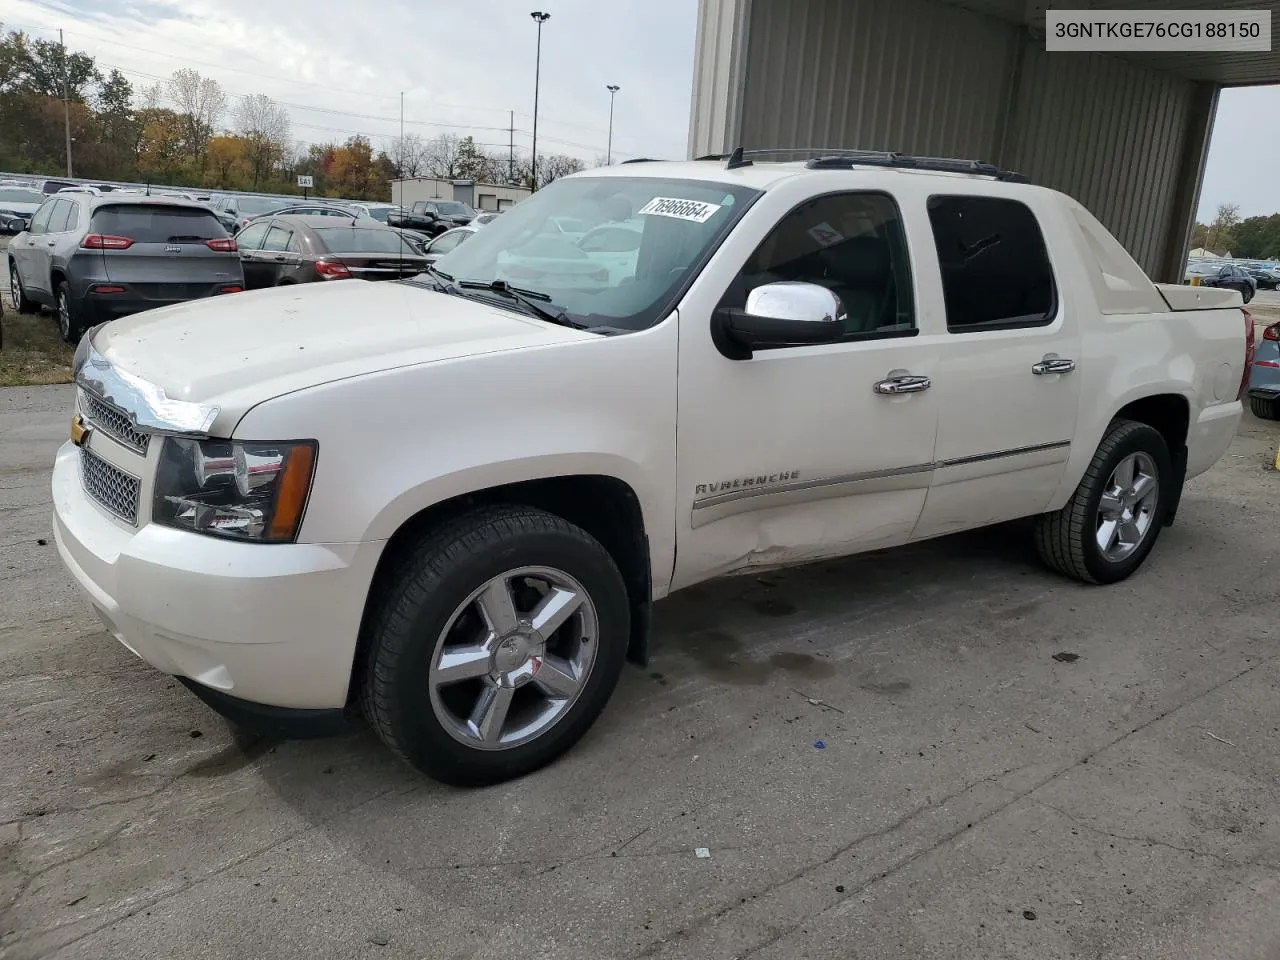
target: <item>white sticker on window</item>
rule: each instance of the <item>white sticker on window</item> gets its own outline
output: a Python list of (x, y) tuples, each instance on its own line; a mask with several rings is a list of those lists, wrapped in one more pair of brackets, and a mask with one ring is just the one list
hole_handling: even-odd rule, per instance
[(664, 216), (699, 223), (705, 223), (721, 208), (718, 204), (674, 198), (654, 197), (638, 211), (638, 215)]
[(807, 231), (812, 238), (824, 247), (830, 246), (842, 241), (846, 238), (827, 223), (824, 222), (810, 228)]

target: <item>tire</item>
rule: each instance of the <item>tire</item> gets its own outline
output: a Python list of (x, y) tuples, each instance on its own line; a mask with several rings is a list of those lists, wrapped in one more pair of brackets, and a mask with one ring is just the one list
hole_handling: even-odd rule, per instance
[(80, 305), (72, 296), (70, 286), (67, 281), (63, 280), (58, 283), (55, 306), (55, 310), (60, 332), (65, 342), (72, 345), (77, 344), (85, 328), (82, 317)]
[[(367, 622), (367, 654), (358, 680), (363, 711), (384, 742), (406, 762), (437, 780), (462, 787), (497, 783), (535, 771), (567, 751), (597, 719), (619, 680), (629, 639), (630, 615), (625, 584), (610, 554), (588, 533), (551, 514), (524, 506), (492, 506), (471, 511), (446, 521), (392, 561), (389, 574), (375, 594)], [(538, 637), (489, 627), (503, 619), (483, 614), (478, 595), (496, 582), (513, 585), (503, 593), (520, 612), (550, 601), (549, 589), (539, 597), (537, 576), (559, 575), (561, 588), (580, 589), (585, 600), (551, 634), (542, 658), (536, 656)], [(468, 679), (441, 683), (439, 668), (446, 639), (451, 650), (471, 652)], [(505, 696), (512, 712), (489, 733), (488, 746), (480, 740), (484, 724), (469, 725), (469, 719), (486, 716), (481, 707)], [(572, 678), (558, 666), (578, 667), (575, 692), (556, 699), (543, 689)], [(547, 712), (540, 730), (534, 719)]]
[(1254, 396), (1249, 396), (1250, 408), (1253, 415), (1261, 419), (1274, 420), (1280, 420), (1280, 398), (1270, 398)]
[(26, 297), (15, 263), (11, 258), (8, 265), (10, 277), (10, 292), (16, 311), (20, 314), (33, 314), (38, 312), (39, 306), (37, 302)]
[[(1164, 520), (1175, 499), (1174, 469), (1164, 437), (1150, 425), (1118, 419), (1111, 424), (1073, 495), (1061, 510), (1036, 517), (1035, 540), (1041, 560), (1050, 568), (1066, 576), (1094, 584), (1116, 583), (1128, 577), (1142, 564), (1157, 540)], [(1128, 513), (1133, 525), (1117, 522), (1116, 531), (1131, 530), (1130, 536), (1108, 541), (1116, 545), (1108, 554), (1099, 543), (1103, 522), (1112, 510), (1103, 507), (1103, 498), (1116, 479), (1116, 469), (1126, 462), (1137, 464), (1141, 475), (1152, 477), (1154, 494), (1144, 493)], [(1109, 499), (1109, 504), (1123, 506), (1128, 499)]]

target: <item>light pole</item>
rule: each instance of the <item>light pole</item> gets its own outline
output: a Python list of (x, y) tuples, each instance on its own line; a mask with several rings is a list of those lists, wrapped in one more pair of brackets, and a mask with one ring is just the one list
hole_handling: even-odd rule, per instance
[(540, 64), (541, 30), (544, 23), (550, 19), (551, 14), (541, 11), (533, 11), (530, 15), (537, 25), (537, 49), (535, 69), (535, 91), (531, 159), (531, 189), (537, 191), (536, 157), (539, 88), (540, 82)]
[(614, 100), (616, 93), (620, 90), (620, 86), (612, 84), (606, 87), (610, 94), (609, 132), (608, 137), (607, 158), (606, 165), (611, 165), (611, 148), (614, 107)]

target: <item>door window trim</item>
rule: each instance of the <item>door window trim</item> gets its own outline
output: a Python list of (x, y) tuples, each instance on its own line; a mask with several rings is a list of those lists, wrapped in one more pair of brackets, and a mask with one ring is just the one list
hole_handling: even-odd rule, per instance
[[(905, 286), (911, 297), (911, 329), (872, 330), (846, 334), (840, 340), (825, 344), (810, 344), (763, 346), (752, 348), (761, 351), (773, 351), (803, 348), (810, 349), (816, 346), (829, 348), (851, 343), (910, 338), (920, 335), (919, 304), (915, 283), (915, 272), (912, 268), (910, 242), (901, 203), (895, 195), (884, 189), (848, 189), (828, 191), (806, 197), (796, 203), (768, 229), (760, 241), (752, 249), (748, 259), (754, 255), (784, 221), (805, 205), (834, 197), (857, 196), (872, 196), (885, 198), (892, 204), (900, 233), (899, 244), (904, 256)], [(740, 305), (729, 301), (748, 261), (744, 261), (717, 303), (716, 310)], [(903, 279), (891, 265), (895, 286)], [(713, 334), (718, 329), (713, 317), (712, 324)], [(745, 309), (745, 299), (739, 309)]]
[[(1059, 283), (1046, 236), (1039, 218), (1033, 208), (1021, 200), (977, 194), (951, 193), (928, 194), (925, 201), (925, 212), (929, 223), (934, 255), (938, 264), (940, 285), (943, 296), (943, 309), (947, 332), (951, 335), (964, 335), (1024, 329), (1033, 329), (1051, 326), (1058, 321), (1062, 308)], [(1051, 282), (1051, 297), (1049, 309), (1036, 320), (1015, 319), (979, 325), (954, 326), (946, 309), (946, 297), (945, 280), (942, 276), (942, 264), (937, 249), (937, 235), (933, 228), (932, 219), (928, 217), (929, 204), (933, 199), (991, 200), (1016, 204), (1026, 210), (1035, 225), (1040, 238)]]

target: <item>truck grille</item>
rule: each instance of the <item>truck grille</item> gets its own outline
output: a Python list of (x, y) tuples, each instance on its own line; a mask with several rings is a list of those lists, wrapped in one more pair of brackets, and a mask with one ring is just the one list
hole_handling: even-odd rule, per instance
[(141, 482), (97, 456), (85, 447), (80, 447), (80, 463), (82, 484), (87, 494), (114, 515), (133, 525), (137, 525)]
[(132, 450), (142, 455), (147, 453), (150, 436), (136, 429), (127, 415), (92, 394), (82, 391), (81, 396), (82, 409), (87, 418), (104, 432)]

